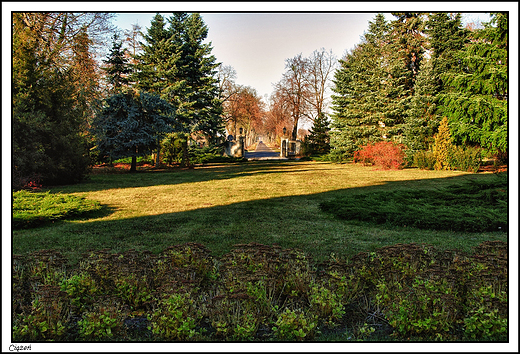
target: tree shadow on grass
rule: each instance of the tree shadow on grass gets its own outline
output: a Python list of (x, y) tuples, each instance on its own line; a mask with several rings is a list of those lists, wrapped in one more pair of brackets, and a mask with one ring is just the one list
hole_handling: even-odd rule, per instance
[[(48, 188), (53, 192), (77, 193), (98, 191), (119, 188), (129, 188), (146, 187), (164, 185), (173, 185), (187, 183), (205, 182), (215, 180), (224, 180), (255, 175), (281, 173), (288, 169), (292, 173), (297, 173), (309, 171), (309, 169), (304, 169), (304, 163), (293, 161), (289, 162), (283, 161), (262, 161), (260, 162), (252, 162), (232, 164), (212, 164), (192, 169), (188, 169), (153, 171), (155, 170), (139, 171), (134, 173), (112, 174), (97, 174), (89, 176), (89, 179), (79, 184), (58, 186)], [(327, 168), (313, 168), (312, 171), (327, 170)], [(302, 167), (296, 171), (295, 167)]]
[[(469, 250), (484, 241), (491, 240), (507, 241), (507, 232), (481, 232), (477, 233), (425, 230), (403, 227), (352, 222), (337, 219), (319, 209), (319, 203), (336, 198), (353, 194), (406, 189), (438, 189), (472, 180), (478, 181), (495, 177), (488, 174), (476, 174), (444, 178), (385, 182), (379, 185), (343, 189), (313, 194), (288, 196), (254, 200), (226, 205), (221, 205), (187, 211), (114, 220), (85, 220), (81, 222), (66, 222), (33, 230), (27, 230), (13, 235), (13, 253), (23, 253), (52, 248), (77, 259), (78, 255), (91, 249), (108, 249), (113, 252), (122, 252), (131, 249), (159, 252), (170, 246), (190, 242), (201, 243), (218, 256), (230, 251), (235, 244), (255, 242), (270, 245), (277, 243), (284, 248), (298, 248), (317, 258), (326, 258), (332, 253), (339, 255), (351, 255), (363, 251), (370, 251), (385, 246), (400, 243), (425, 243), (445, 249), (459, 248)], [(269, 173), (271, 169), (267, 168), (262, 172)]]

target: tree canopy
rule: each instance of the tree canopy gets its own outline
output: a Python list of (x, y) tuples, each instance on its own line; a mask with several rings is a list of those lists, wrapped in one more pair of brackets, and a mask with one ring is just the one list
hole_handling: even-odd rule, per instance
[(13, 99), (12, 134), (12, 147), (14, 184), (19, 180), (39, 179), (42, 183), (49, 184), (78, 182), (88, 173), (89, 159), (85, 132), (93, 117), (96, 100), (100, 97), (99, 78), (96, 72), (97, 68), (94, 58), (94, 48), (111, 29), (109, 22), (111, 15), (100, 13), (12, 13), (13, 42), (12, 63), (12, 95)]
[(167, 133), (178, 129), (178, 123), (175, 119), (173, 107), (167, 102), (163, 100), (156, 94), (143, 91), (138, 92), (131, 90), (112, 95), (105, 100), (93, 123), (92, 133), (96, 136), (97, 148), (102, 155), (106, 155), (113, 159), (124, 157), (132, 157), (131, 171), (136, 171), (136, 157), (148, 154), (157, 147), (161, 137)]
[(382, 14), (376, 15), (360, 44), (339, 61), (341, 66), (335, 73), (334, 84), (331, 144), (335, 153), (348, 157), (366, 143), (389, 139), (406, 145), (409, 158), (417, 151), (429, 149), (442, 117), (446, 116), (454, 144), (458, 146), (477, 146), (487, 152), (502, 155), (507, 151), (508, 62), (507, 49), (508, 27), (506, 14), (493, 14), (490, 22), (481, 29), (471, 30), (462, 28), (460, 14), (436, 13), (432, 14), (410, 13), (393, 13), (396, 19), (387, 24)]

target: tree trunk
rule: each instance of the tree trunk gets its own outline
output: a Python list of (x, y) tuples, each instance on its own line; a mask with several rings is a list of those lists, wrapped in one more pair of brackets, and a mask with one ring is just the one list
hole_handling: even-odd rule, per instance
[(182, 145), (182, 151), (183, 155), (182, 160), (182, 166), (187, 167), (191, 166), (190, 165), (188, 149), (188, 141), (189, 137), (187, 136), (185, 136), (185, 140), (183, 140)]
[(137, 158), (136, 156), (132, 156), (132, 158), (130, 172), (136, 172)]
[(161, 149), (160, 142), (159, 138), (157, 138), (157, 151), (155, 164), (155, 168), (159, 168), (160, 166), (160, 153)]

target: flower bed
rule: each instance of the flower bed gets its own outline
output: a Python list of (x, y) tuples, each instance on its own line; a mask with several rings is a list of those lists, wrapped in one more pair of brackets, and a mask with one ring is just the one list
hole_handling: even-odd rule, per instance
[(334, 336), (335, 340), (367, 340), (371, 338), (400, 341), (411, 337), (420, 340), (465, 341), (507, 341), (507, 244), (496, 241), (482, 243), (472, 255), (457, 251), (437, 251), (431, 246), (414, 244), (389, 246), (370, 253), (361, 253), (347, 260), (333, 254), (327, 262), (317, 264), (301, 251), (252, 243), (238, 245), (229, 253), (219, 258), (213, 257), (203, 245), (191, 243), (170, 247), (159, 254), (131, 250), (121, 254), (98, 251), (87, 253), (77, 269), (70, 270), (65, 259), (57, 251), (47, 250), (13, 258), (13, 341), (239, 341), (243, 340), (282, 341), (326, 340), (327, 336)]

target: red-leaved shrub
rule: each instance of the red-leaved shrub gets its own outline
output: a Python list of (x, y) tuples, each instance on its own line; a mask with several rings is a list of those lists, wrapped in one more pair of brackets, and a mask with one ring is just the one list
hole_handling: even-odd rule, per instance
[(403, 167), (404, 163), (404, 146), (401, 144), (397, 144), (386, 141), (378, 142), (374, 144), (367, 144), (354, 153), (354, 162), (362, 162), (363, 164), (376, 166), (386, 170), (391, 169), (399, 169)]

